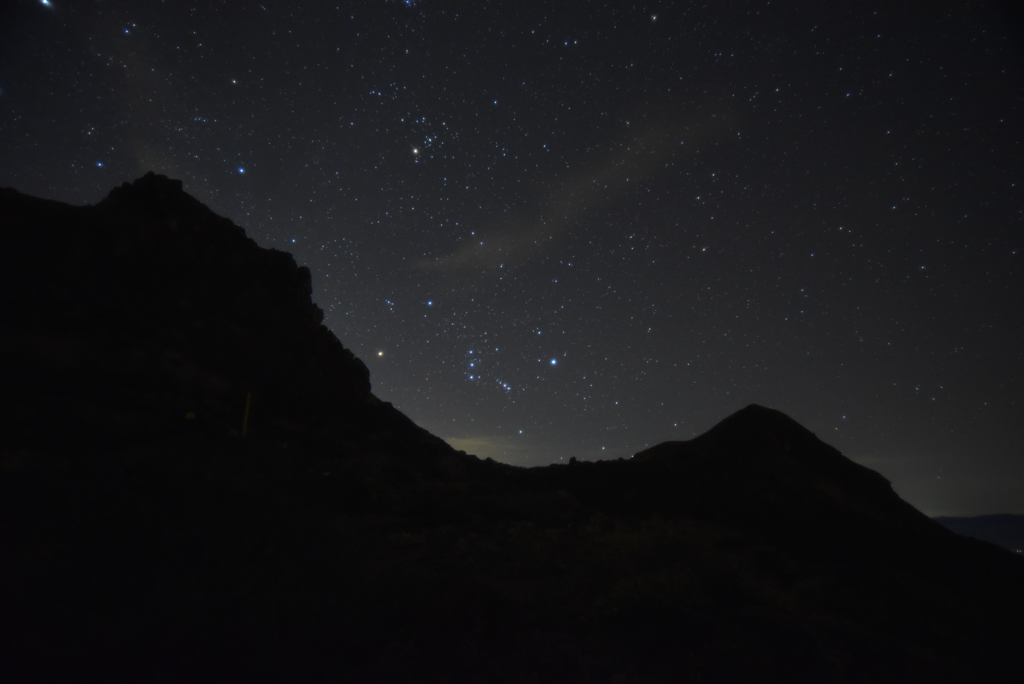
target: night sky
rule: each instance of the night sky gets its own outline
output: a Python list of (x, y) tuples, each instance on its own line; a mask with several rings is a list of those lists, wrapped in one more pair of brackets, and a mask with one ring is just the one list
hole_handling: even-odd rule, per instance
[(931, 516), (1024, 511), (1024, 99), (1022, 23), (1013, 3), (901, 2), (384, 2), (102, 2), (11, 0), (0, 9), (0, 185), (76, 204), (96, 203), (113, 187), (151, 170), (184, 180), (185, 190), (243, 227), (260, 245), (289, 251), (314, 273), (314, 296), (332, 330), (369, 365), (375, 393), (457, 448), (519, 465), (626, 457), (659, 441), (691, 438), (750, 402), (783, 410), (853, 459), (886, 475), (900, 495)]

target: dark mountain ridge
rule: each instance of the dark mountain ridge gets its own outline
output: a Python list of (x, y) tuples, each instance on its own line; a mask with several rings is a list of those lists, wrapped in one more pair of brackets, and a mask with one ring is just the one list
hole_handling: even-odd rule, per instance
[[(242, 230), (182, 191), (180, 182), (149, 173), (132, 184), (123, 184), (94, 207), (71, 207), (3, 190), (4, 232), (10, 246), (0, 258), (6, 285), (2, 294), (4, 351), (20, 361), (6, 366), (2, 426), (8, 442), (92, 439), (103, 445), (167, 434), (183, 428), (183, 417), (192, 413), (199, 429), (215, 434), (242, 430), (247, 396), (254, 395), (248, 429), (282, 438), (322, 438), (344, 443), (347, 433), (358, 434), (364, 421), (381, 421), (398, 434), (432, 439), (371, 395), (368, 369), (322, 324), (323, 313), (311, 301), (311, 274), (287, 253), (259, 248)], [(60, 418), (42, 435), (32, 417), (44, 412)]]
[(457, 452), (372, 394), (367, 369), (325, 326), (311, 298), (311, 274), (285, 253), (259, 248), (241, 229), (184, 193), (179, 182), (149, 173), (91, 207), (72, 207), (0, 189), (0, 283), (0, 637), (10, 655), (0, 667), (8, 681), (90, 680), (621, 681), (899, 681), (1014, 681), (1022, 664), (1024, 562), (992, 545), (954, 535), (901, 500), (882, 476), (851, 461), (784, 414), (756, 405), (741, 410), (693, 441), (663, 443), (624, 460), (519, 469)]
[(958, 534), (993, 543), (1015, 553), (1024, 554), (1024, 515), (997, 514), (966, 517), (956, 517), (940, 516), (933, 519), (944, 527)]

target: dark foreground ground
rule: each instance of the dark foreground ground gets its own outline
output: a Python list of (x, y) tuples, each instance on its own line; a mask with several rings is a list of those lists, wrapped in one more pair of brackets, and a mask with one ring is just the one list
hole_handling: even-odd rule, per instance
[[(450, 454), (431, 457), (372, 454), (344, 459), (238, 439), (46, 457), (26, 451), (5, 456), (3, 482), (2, 638), (15, 681), (93, 680), (158, 681), (710, 681), (1012, 681), (1020, 663), (1022, 562), (998, 548), (956, 537), (922, 519), (901, 529), (849, 511), (807, 520), (803, 512), (835, 495), (830, 492), (775, 503), (698, 500), (684, 484), (676, 496), (666, 478), (681, 474), (674, 464), (641, 461), (583, 464), (523, 472)], [(741, 497), (771, 498), (775, 485), (758, 492), (755, 481)]]
[[(1024, 560), (994, 545), (953, 534), (900, 500), (883, 477), (852, 462), (781, 413), (750, 405), (692, 442), (662, 444), (627, 460), (521, 470), (456, 452), (372, 395), (367, 370), (325, 327), (309, 296), (310, 274), (282, 253), (259, 249), (232, 223), (214, 215), (165, 177), (149, 176), (115, 190), (97, 207), (75, 208), (0, 191), (0, 226), (7, 249), (0, 254), (0, 628), (0, 677), (3, 681), (694, 682), (738, 681), (933, 682), (1020, 681), (1024, 661)], [(247, 398), (251, 419), (241, 435)]]

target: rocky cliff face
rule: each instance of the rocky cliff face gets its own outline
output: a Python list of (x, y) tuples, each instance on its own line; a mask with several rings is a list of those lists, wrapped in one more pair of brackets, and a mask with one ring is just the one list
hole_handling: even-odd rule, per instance
[[(95, 207), (73, 207), (27, 197), (6, 189), (0, 195), (4, 238), (10, 248), (3, 252), (0, 334), (4, 391), (0, 421), (9, 443), (88, 442), (105, 445), (163, 439), (185, 431), (221, 435), (241, 433), (283, 440), (326, 440), (339, 447), (365, 439), (373, 429), (419, 440), (426, 435), (371, 394), (368, 370), (321, 322), (324, 315), (311, 300), (311, 274), (287, 253), (260, 248), (239, 228), (182, 191), (181, 183), (152, 173), (115, 189)], [(247, 402), (250, 406), (248, 425), (244, 425)]]

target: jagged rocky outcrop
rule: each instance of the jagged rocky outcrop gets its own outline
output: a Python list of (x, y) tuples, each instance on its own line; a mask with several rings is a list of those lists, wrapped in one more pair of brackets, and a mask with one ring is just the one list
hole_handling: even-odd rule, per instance
[[(694, 440), (661, 444), (625, 460), (518, 469), (458, 453), (373, 395), (365, 366), (327, 329), (310, 297), (310, 274), (287, 254), (259, 248), (237, 227), (183, 192), (180, 182), (150, 173), (87, 208), (0, 191), (0, 510), (0, 677), (5, 681), (531, 681), (586, 682), (771, 681), (1017, 681), (1024, 662), (1024, 562), (1000, 548), (952, 534), (902, 501), (882, 476), (851, 461), (781, 412), (749, 405)], [(251, 398), (250, 424), (242, 437), (246, 398)]]
[(78, 207), (27, 197), (9, 189), (0, 192), (4, 239), (9, 246), (0, 258), (4, 288), (0, 290), (3, 392), (0, 423), (9, 444), (128, 443), (158, 440), (186, 431), (222, 435), (242, 432), (247, 400), (251, 405), (247, 431), (257, 436), (357, 444), (371, 433), (416, 440), (430, 437), (371, 395), (368, 369), (322, 323), (323, 313), (311, 300), (311, 273), (286, 253), (258, 247), (240, 228), (183, 192), (181, 182), (151, 173), (115, 189), (96, 206)]

